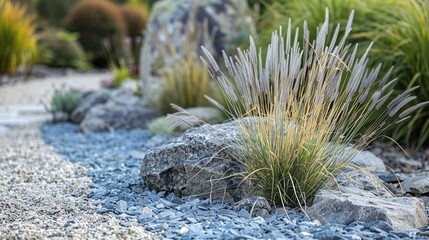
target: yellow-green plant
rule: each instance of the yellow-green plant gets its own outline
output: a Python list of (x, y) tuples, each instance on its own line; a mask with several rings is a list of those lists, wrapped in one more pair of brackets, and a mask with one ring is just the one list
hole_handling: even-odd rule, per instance
[(14, 74), (20, 65), (32, 65), (36, 60), (38, 51), (37, 48), (37, 39), (34, 33), (35, 31), (35, 26), (33, 23), (34, 18), (32, 16), (28, 16), (26, 9), (17, 3), (12, 3), (8, 0), (0, 2), (0, 74)]
[(197, 58), (189, 56), (187, 58), (175, 62), (170, 66), (164, 69), (162, 73), (163, 80), (163, 84), (158, 102), (158, 109), (165, 113), (171, 113), (173, 110), (169, 104), (173, 103), (185, 108), (208, 105), (208, 103), (204, 96), (204, 95), (209, 93), (211, 87), (216, 85), (211, 84), (208, 72), (204, 68)]
[(110, 65), (110, 68), (113, 74), (114, 74), (114, 78), (112, 80), (112, 86), (115, 87), (119, 87), (124, 80), (131, 79), (132, 77), (130, 72), (128, 68), (125, 63), (125, 60), (123, 59), (119, 59), (119, 65), (116, 65), (113, 60)]
[[(272, 34), (265, 59), (258, 52), (252, 39), (248, 50), (238, 50), (238, 55), (234, 57), (225, 56), (225, 63), (228, 73), (222, 71), (208, 50), (204, 50), (205, 54), (204, 62), (212, 76), (219, 84), (228, 102), (226, 107), (212, 99), (210, 100), (230, 115), (238, 123), (238, 134), (228, 142), (230, 153), (240, 160), (245, 169), (241, 177), (251, 182), (255, 192), (265, 197), (273, 203), (297, 206), (303, 206), (313, 198), (316, 192), (339, 173), (344, 166), (348, 165), (354, 154), (344, 154), (346, 147), (352, 145), (357, 149), (361, 149), (390, 125), (388, 120), (403, 121), (412, 112), (426, 103), (418, 104), (403, 111), (404, 106), (415, 98), (409, 94), (415, 89), (407, 90), (390, 101), (389, 97), (393, 93), (387, 89), (394, 82), (389, 80), (390, 74), (379, 77), (380, 66), (373, 69), (367, 69), (369, 49), (359, 59), (356, 54), (357, 48), (347, 44), (346, 40), (351, 31), (352, 13), (345, 27), (344, 34), (340, 35), (340, 27), (335, 28), (331, 41), (327, 41), (329, 33), (329, 21), (327, 17), (316, 35), (316, 40), (311, 45), (308, 40), (310, 33), (305, 23), (302, 32), (297, 30), (293, 37), (291, 23), (289, 22), (285, 39), (281, 30)], [(380, 110), (375, 121), (362, 134), (362, 127), (376, 110)], [(301, 33), (304, 39), (301, 47), (298, 40)], [(244, 106), (247, 114), (242, 115)]]
[[(174, 111), (170, 105), (172, 103), (184, 108), (204, 106), (209, 104), (203, 95), (215, 93), (217, 88), (216, 84), (210, 80), (209, 75), (199, 59), (198, 55), (200, 51), (200, 42), (208, 43), (208, 47), (212, 48), (212, 37), (207, 29), (207, 22), (201, 25), (196, 22), (195, 10), (186, 22), (184, 33), (179, 27), (171, 31), (164, 26), (161, 32), (156, 33), (149, 26), (148, 33), (152, 42), (154, 45), (158, 54), (155, 61), (159, 64), (162, 81), (160, 90), (156, 97), (152, 100), (157, 108), (164, 113), (170, 113)], [(152, 95), (155, 93), (147, 93)]]
[(45, 30), (43, 33), (39, 33), (39, 61), (51, 67), (74, 68), (85, 70), (91, 68), (91, 64), (90, 64), (84, 51), (82, 47), (78, 41), (78, 34), (62, 31), (49, 30)]

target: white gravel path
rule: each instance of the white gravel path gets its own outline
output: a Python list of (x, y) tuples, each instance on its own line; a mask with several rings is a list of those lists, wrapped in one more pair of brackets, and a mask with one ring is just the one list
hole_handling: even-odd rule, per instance
[(107, 216), (95, 213), (98, 207), (94, 205), (91, 199), (86, 198), (89, 191), (90, 179), (81, 175), (87, 170), (78, 164), (74, 164), (63, 159), (52, 151), (51, 147), (45, 144), (40, 138), (40, 133), (37, 126), (29, 126), (23, 129), (8, 132), (0, 141), (0, 239), (42, 239), (51, 237), (58, 238), (83, 239), (152, 239), (143, 227), (134, 222), (126, 222)]
[[(100, 206), (95, 206), (92, 199), (88, 199), (90, 178), (81, 176), (87, 170), (78, 164), (74, 164), (63, 159), (53, 152), (52, 147), (44, 143), (40, 138), (39, 125), (33, 124), (23, 127), (15, 128), (2, 134), (0, 138), (0, 239), (44, 239), (48, 238), (61, 239), (150, 239), (154, 238), (142, 227), (135, 222), (126, 222), (115, 218), (95, 213)], [(100, 86), (98, 81), (109, 76), (109, 74), (75, 74), (67, 76), (33, 80), (0, 86), (0, 106), (37, 104), (42, 100), (49, 100), (56, 86), (61, 86), (62, 84), (82, 90), (97, 90)]]
[(11, 83), (1, 86), (0, 87), (0, 105), (12, 105), (33, 104), (37, 104), (43, 101), (48, 101), (54, 92), (55, 88), (59, 88), (65, 86), (82, 90), (94, 90), (99, 89), (101, 80), (110, 78), (112, 74), (106, 73), (73, 73), (62, 76), (58, 76), (39, 79), (31, 79), (24, 81), (19, 81), (15, 83)]

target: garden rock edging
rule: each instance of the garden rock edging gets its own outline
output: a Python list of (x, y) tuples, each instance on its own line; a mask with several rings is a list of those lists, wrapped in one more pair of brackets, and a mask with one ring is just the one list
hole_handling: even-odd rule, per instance
[(145, 155), (142, 161), (141, 174), (145, 183), (149, 188), (158, 191), (172, 192), (181, 197), (189, 196), (193, 196), (228, 202), (235, 202), (244, 198), (246, 194), (240, 185), (240, 180), (227, 176), (236, 173), (240, 170), (238, 161), (229, 155), (226, 150), (225, 142), (232, 134), (236, 134), (235, 126), (230, 123), (219, 125), (206, 125), (186, 131), (181, 137), (165, 145), (149, 150)]
[[(181, 137), (159, 147), (151, 149), (142, 157), (142, 165), (140, 174), (147, 186), (151, 189), (175, 194), (181, 197), (190, 196), (233, 203), (237, 205), (240, 200), (248, 200), (252, 195), (248, 190), (250, 185), (242, 186), (242, 181), (227, 176), (238, 172), (241, 168), (238, 160), (229, 155), (225, 149), (227, 140), (237, 134), (237, 124), (231, 122), (217, 125), (206, 125), (186, 131)], [(380, 179), (368, 171), (354, 173), (348, 170), (337, 178), (340, 190), (321, 190), (313, 201), (313, 205), (307, 209), (307, 213), (323, 223), (340, 223), (346, 225), (354, 221), (362, 221), (367, 222), (380, 220), (385, 221), (392, 225), (394, 229), (399, 230), (422, 227), (428, 225), (428, 217), (421, 199), (404, 197), (398, 198), (391, 194)], [(358, 166), (362, 156), (376, 157), (372, 154), (361, 154), (355, 162)], [(364, 161), (362, 168), (373, 169), (369, 161)], [(378, 169), (383, 168), (378, 161), (373, 161)]]

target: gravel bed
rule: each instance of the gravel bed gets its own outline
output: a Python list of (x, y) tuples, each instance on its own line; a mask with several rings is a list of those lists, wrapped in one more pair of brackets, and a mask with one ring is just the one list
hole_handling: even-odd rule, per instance
[(73, 163), (80, 164), (89, 170), (84, 174), (91, 179), (91, 192), (88, 196), (79, 194), (79, 201), (93, 201), (100, 216), (114, 217), (119, 220), (132, 223), (136, 222), (152, 233), (165, 239), (357, 239), (379, 239), (422, 238), (425, 230), (415, 230), (395, 232), (387, 222), (378, 221), (369, 223), (355, 222), (346, 226), (336, 224), (322, 225), (317, 221), (313, 221), (299, 211), (290, 209), (280, 210), (265, 217), (250, 217), (250, 213), (245, 210), (234, 211), (230, 205), (190, 198), (182, 199), (171, 194), (159, 193), (147, 189), (139, 175), (141, 161), (138, 155), (143, 154), (151, 143), (149, 134), (144, 130), (137, 130), (129, 131), (121, 130), (110, 133), (99, 133), (79, 134), (77, 125), (67, 124), (61, 124), (55, 125), (47, 124), (42, 127), (42, 137), (46, 143), (54, 145), (54, 150)]
[(51, 147), (45, 144), (40, 137), (39, 126), (29, 126), (25, 128), (9, 132), (0, 138), (0, 239), (44, 239), (48, 238), (63, 239), (146, 239), (152, 238), (147, 231), (135, 221), (125, 221), (106, 215), (97, 214), (98, 209), (95, 204), (95, 200), (89, 197), (91, 178), (85, 176), (87, 169), (81, 165), (65, 160), (53, 152)]

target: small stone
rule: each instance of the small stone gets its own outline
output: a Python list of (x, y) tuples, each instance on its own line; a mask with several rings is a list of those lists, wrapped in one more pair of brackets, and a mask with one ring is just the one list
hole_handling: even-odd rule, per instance
[(117, 207), (116, 209), (121, 212), (123, 212), (127, 211), (128, 205), (127, 207), (127, 202), (123, 200), (121, 200), (117, 202)]
[(299, 235), (303, 238), (308, 238), (313, 237), (313, 234), (306, 232), (300, 232)]
[(421, 195), (429, 193), (429, 174), (428, 172), (425, 172), (417, 174), (415, 176), (407, 178), (402, 182), (402, 186), (405, 192), (414, 194)]
[(250, 214), (247, 210), (243, 209), (241, 209), (238, 214), (239, 217), (246, 218), (250, 218)]
[(372, 221), (364, 224), (365, 227), (372, 230), (372, 231), (379, 232), (389, 232), (393, 230), (392, 225), (385, 221)]
[(148, 216), (152, 216), (153, 212), (151, 208), (145, 207), (142, 209), (142, 214)]
[(187, 227), (189, 227), (189, 231), (194, 235), (199, 235), (203, 232), (203, 228), (201, 224), (202, 223), (194, 223), (196, 224), (192, 224)]
[(265, 209), (261, 209), (257, 211), (252, 215), (257, 216), (264, 218), (269, 215), (269, 212)]
[(186, 227), (181, 227), (179, 231), (179, 234), (185, 234), (189, 232), (189, 229)]
[(344, 235), (343, 236), (343, 237), (349, 240), (360, 240), (363, 239), (359, 236), (355, 234), (350, 234), (352, 235), (346, 234)]
[(155, 207), (158, 209), (163, 209), (166, 207), (162, 204), (157, 204)]
[(73, 221), (67, 221), (64, 225), (65, 229), (66, 228), (70, 226), (76, 222)]
[(187, 217), (186, 220), (190, 223), (194, 223), (198, 222), (197, 219), (196, 219), (192, 217)]
[(158, 215), (160, 218), (173, 218), (175, 215), (176, 214), (172, 211), (170, 210), (166, 210), (162, 212)]
[(390, 232), (390, 233), (400, 238), (410, 238), (412, 237), (410, 233), (409, 232), (401, 231), (394, 231)]
[(385, 171), (381, 171), (383, 172), (373, 172), (373, 174), (377, 176), (379, 178), (386, 183), (398, 183), (404, 180), (399, 174), (397, 174)]

